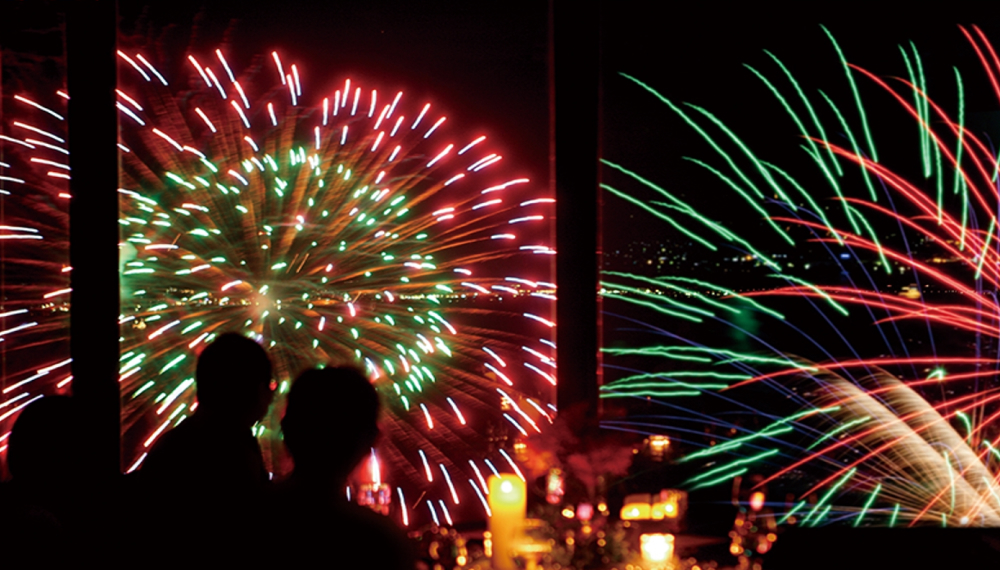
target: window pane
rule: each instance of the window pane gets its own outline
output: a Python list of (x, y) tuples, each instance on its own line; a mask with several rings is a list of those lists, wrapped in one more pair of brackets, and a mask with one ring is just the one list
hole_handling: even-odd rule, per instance
[(68, 169), (65, 82), (64, 15), (41, 3), (17, 3), (3, 7), (4, 30), (0, 44), (0, 130), (0, 305), (0, 450), (6, 476), (6, 450), (11, 428), (20, 410), (30, 402), (47, 395), (70, 392), (69, 331)]
[(691, 492), (693, 521), (705, 524), (732, 498), (749, 511), (752, 492), (765, 492), (765, 516), (781, 524), (887, 526), (910, 524), (997, 526), (994, 390), (998, 334), (996, 149), (997, 91), (990, 78), (998, 73), (989, 42), (1000, 34), (995, 27), (844, 25), (728, 24), (694, 15), (667, 21), (624, 10), (612, 17), (605, 43), (604, 288), (605, 403), (620, 427), (669, 436), (676, 464), (668, 483)]
[(195, 363), (198, 352), (220, 332), (235, 331), (262, 342), (274, 362), (278, 397), (271, 414), (255, 428), (270, 471), (282, 478), (291, 468), (280, 442), (279, 420), (291, 379), (304, 368), (330, 362), (348, 362), (367, 369), (386, 404), (385, 440), (374, 452), (378, 468), (359, 471), (352, 494), (374, 492), (382, 481), (392, 518), (412, 524), (483, 519), (481, 479), (493, 471), (515, 471), (515, 444), (550, 420), (555, 377), (550, 226), (554, 208), (546, 183), (547, 127), (544, 7), (527, 13), (481, 9), (441, 12), (405, 8), (385, 13), (365, 8), (319, 9), (313, 4), (274, 13), (149, 13), (146, 20), (125, 12), (120, 72), (122, 141), (122, 387), (125, 466), (136, 470), (158, 438), (196, 411)]

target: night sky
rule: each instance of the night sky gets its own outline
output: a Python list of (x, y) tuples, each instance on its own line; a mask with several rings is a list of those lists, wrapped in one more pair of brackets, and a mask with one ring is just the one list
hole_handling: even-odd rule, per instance
[[(761, 82), (743, 64), (750, 64), (783, 87), (788, 85), (765, 49), (779, 57), (813, 97), (820, 88), (837, 101), (849, 101), (850, 94), (832, 47), (817, 24), (824, 21), (840, 43), (848, 59), (883, 77), (906, 75), (897, 46), (912, 41), (922, 53), (932, 95), (949, 109), (955, 107), (951, 65), (961, 68), (966, 84), (966, 113), (972, 126), (993, 122), (980, 112), (996, 109), (974, 55), (955, 23), (979, 23), (989, 37), (1000, 37), (1000, 26), (990, 25), (989, 10), (958, 10), (962, 3), (950, 3), (946, 11), (904, 19), (814, 9), (790, 14), (776, 11), (766, 3), (739, 10), (673, 5), (668, 12), (636, 2), (602, 6), (602, 60), (591, 64), (601, 68), (603, 80), (603, 149), (606, 157), (639, 170), (698, 203), (712, 177), (680, 157), (710, 158), (712, 151), (666, 107), (618, 74), (623, 71), (643, 80), (673, 101), (699, 104), (717, 115), (755, 149), (765, 149), (769, 159), (793, 169), (803, 162), (796, 128)], [(187, 0), (166, 3), (120, 0), (119, 5), (123, 42), (156, 45), (162, 58), (182, 67), (187, 53), (208, 53), (222, 45), (236, 68), (244, 68), (277, 49), (288, 62), (301, 62), (307, 92), (318, 99), (350, 76), (365, 85), (404, 90), (449, 111), (455, 124), (488, 134), (511, 165), (536, 182), (549, 178), (548, 2), (414, 2), (387, 1), (326, 4), (306, 1), (225, 3)], [(875, 137), (905, 144), (881, 144), (880, 152), (909, 159), (916, 129), (879, 87), (860, 81), (861, 96), (881, 123)], [(5, 39), (31, 27), (31, 14), (45, 12), (54, 2), (20, 2), (5, 23)], [(617, 229), (612, 238), (633, 241), (647, 230), (609, 206), (604, 218)]]
[[(1000, 116), (997, 99), (976, 53), (957, 25), (977, 24), (993, 42), (1000, 41), (1000, 29), (986, 13), (958, 15), (953, 11), (908, 21), (812, 17), (806, 13), (790, 20), (762, 10), (712, 18), (712, 8), (680, 10), (668, 16), (637, 7), (606, 9), (603, 49), (603, 156), (654, 181), (768, 253), (784, 252), (812, 265), (812, 273), (802, 273), (817, 283), (839, 283), (843, 270), (823, 247), (806, 241), (814, 236), (799, 227), (794, 248), (784, 244), (751, 208), (713, 174), (683, 157), (692, 157), (729, 173), (725, 161), (665, 104), (619, 74), (624, 72), (646, 83), (675, 104), (692, 103), (714, 114), (762, 159), (780, 166), (798, 179), (826, 207), (837, 209), (832, 190), (803, 149), (800, 130), (767, 87), (745, 65), (750, 65), (775, 84), (800, 113), (805, 111), (788, 79), (764, 49), (782, 61), (811, 100), (833, 143), (849, 144), (836, 127), (838, 121), (818, 93), (820, 88), (836, 102), (860, 137), (859, 121), (851, 92), (834, 48), (819, 25), (822, 21), (837, 40), (847, 60), (885, 80), (912, 102), (912, 94), (899, 79), (908, 77), (899, 46), (913, 44), (921, 55), (929, 96), (953, 117), (957, 107), (955, 67), (961, 72), (964, 89), (966, 126), (996, 148), (1000, 145)], [(860, 97), (864, 102), (881, 163), (928, 189), (920, 171), (918, 124), (886, 90), (869, 79), (855, 75)], [(687, 248), (688, 258), (705, 260), (745, 254), (741, 247), (721, 247), (717, 254), (693, 244), (665, 223), (605, 192), (603, 214), (603, 244), (605, 253), (636, 251), (638, 241), (657, 247), (669, 241)], [(714, 273), (688, 265), (682, 273), (739, 288), (776, 287), (762, 266), (754, 273)], [(678, 273), (677, 267), (633, 266), (631, 260), (605, 259), (605, 268), (654, 275)], [(604, 181), (644, 199), (656, 199), (655, 194), (606, 167)], [(873, 215), (876, 232), (898, 248), (899, 225)], [(844, 327), (853, 342), (875, 330), (865, 318)], [(856, 168), (844, 180), (845, 192), (856, 197), (866, 195)], [(916, 281), (911, 272), (896, 275), (897, 283), (878, 282), (889, 291)], [(605, 343), (624, 342), (615, 328), (607, 325)], [(750, 163), (731, 142), (726, 146), (745, 168)], [(721, 140), (727, 138), (701, 116), (698, 122)], [(792, 351), (787, 339), (798, 335), (781, 332), (781, 348)], [(897, 196), (896, 203), (905, 215), (915, 210)], [(836, 338), (825, 345), (835, 353), (844, 349)], [(778, 206), (770, 205), (771, 216), (782, 213)], [(929, 245), (916, 255), (938, 250)], [(958, 207), (957, 199), (950, 198), (951, 209)], [(885, 204), (885, 193), (879, 190), (880, 201)], [(639, 311), (639, 319), (653, 318)]]
[[(349, 3), (327, 3), (296, 0), (281, 2), (212, 2), (201, 0), (150, 2), (143, 0), (119, 0), (120, 40), (123, 46), (139, 46), (156, 51), (158, 64), (174, 77), (185, 77), (191, 72), (185, 57), (189, 54), (205, 57), (221, 46), (237, 74), (277, 50), (288, 64), (299, 62), (308, 104), (319, 101), (350, 77), (361, 84), (393, 91), (403, 90), (411, 98), (429, 100), (463, 130), (487, 134), (514, 173), (547, 186), (549, 177), (548, 10), (547, 2), (447, 2), (419, 3), (381, 0)], [(15, 53), (50, 59), (49, 76), (61, 77), (63, 3), (42, 0), (6, 3), (0, 23), (0, 43), (10, 57)]]
[[(982, 88), (985, 80), (972, 51), (954, 23), (978, 23), (990, 37), (1000, 37), (1000, 26), (989, 26), (988, 10), (960, 12), (952, 2), (948, 11), (904, 20), (810, 10), (789, 15), (769, 9), (767, 4), (721, 14), (714, 7), (672, 6), (667, 13), (636, 2), (602, 6), (602, 61), (591, 63), (601, 68), (603, 80), (603, 155), (635, 168), (698, 202), (711, 176), (680, 158), (684, 156), (711, 157), (711, 150), (666, 107), (618, 74), (623, 71), (641, 79), (675, 102), (692, 102), (714, 112), (755, 149), (768, 149), (770, 159), (791, 168), (802, 162), (797, 129), (760, 81), (743, 64), (750, 64), (781, 85), (788, 85), (764, 49), (778, 56), (813, 96), (820, 87), (838, 101), (851, 97), (831, 46), (817, 23), (825, 22), (850, 60), (881, 76), (904, 76), (906, 71), (897, 46), (912, 41), (921, 51), (933, 96), (947, 106), (955, 106), (951, 66), (964, 70), (969, 121), (983, 120), (976, 113), (995, 109), (996, 102)], [(187, 53), (208, 53), (222, 45), (235, 68), (244, 68), (277, 49), (288, 62), (300, 62), (308, 94), (318, 99), (350, 76), (364, 85), (403, 90), (447, 110), (454, 124), (488, 134), (511, 165), (536, 182), (549, 178), (548, 2), (414, 2), (387, 1), (326, 4), (306, 1), (225, 3), (188, 0), (166, 3), (120, 0), (119, 7), (122, 41), (157, 46), (160, 57), (182, 67)], [(915, 141), (913, 124), (877, 86), (859, 81), (861, 92), (873, 115), (883, 115), (877, 138)], [(618, 230), (611, 239), (639, 240), (645, 230), (609, 205), (604, 218)], [(883, 143), (881, 151), (909, 158), (910, 147)], [(18, 3), (21, 14), (45, 10), (33, 6), (55, 3)]]
[[(718, 200), (721, 184), (713, 175), (681, 157), (694, 157), (717, 166), (725, 164), (705, 142), (665, 105), (619, 74), (626, 73), (642, 80), (676, 104), (693, 103), (713, 113), (764, 158), (806, 181), (821, 183), (815, 166), (798, 146), (803, 142), (796, 126), (762, 81), (743, 65), (750, 65), (762, 73), (802, 110), (789, 81), (764, 49), (778, 57), (798, 80), (827, 126), (837, 122), (818, 94), (820, 88), (839, 104), (853, 125), (858, 123), (851, 93), (834, 49), (819, 25), (823, 23), (836, 38), (848, 60), (885, 79), (908, 76), (898, 46), (912, 42), (920, 51), (931, 97), (949, 111), (956, 109), (953, 65), (963, 73), (967, 127), (988, 132), (998, 142), (997, 104), (975, 53), (956, 25), (976, 23), (995, 42), (1000, 36), (1000, 29), (991, 18), (950, 11), (913, 20), (897, 20), (860, 17), (851, 20), (815, 10), (788, 15), (755, 4), (755, 9), (718, 16), (716, 8), (683, 8), (661, 16), (644, 7), (607, 8), (603, 46), (604, 156), (648, 176), (720, 220), (731, 214)], [(915, 123), (883, 89), (867, 79), (856, 79), (882, 160), (905, 174), (917, 164), (918, 139)], [(614, 207), (621, 202), (605, 198), (605, 221), (617, 231), (605, 231), (605, 250), (650, 237), (650, 225), (635, 223), (630, 208)], [(760, 224), (743, 219), (743, 231), (754, 231)]]
[(303, 1), (227, 3), (191, 1), (162, 3), (127, 0), (119, 1), (122, 35), (144, 37), (161, 48), (161, 54), (186, 57), (188, 52), (209, 54), (221, 45), (234, 68), (245, 68), (258, 56), (277, 50), (287, 64), (300, 62), (306, 96), (319, 101), (350, 77), (361, 85), (406, 92), (409, 98), (432, 100), (438, 109), (445, 109), (454, 125), (489, 136), (509, 165), (520, 165), (520, 174), (545, 185), (548, 179), (547, 11), (546, 2), (437, 3), (385, 2), (328, 3)]
[[(706, 212), (749, 235), (763, 226), (758, 216), (731, 212), (730, 203), (719, 200), (720, 182), (708, 172), (682, 158), (689, 155), (718, 165), (718, 157), (698, 136), (664, 105), (619, 74), (625, 72), (642, 80), (676, 103), (691, 102), (713, 112), (764, 158), (782, 166), (808, 184), (822, 182), (800, 148), (802, 140), (795, 125), (761, 81), (743, 65), (752, 65), (790, 94), (790, 86), (766, 49), (782, 60), (820, 109), (824, 124), (835, 123), (816, 95), (819, 88), (841, 103), (855, 123), (849, 88), (832, 46), (817, 22), (825, 21), (849, 60), (885, 78), (907, 75), (898, 46), (912, 42), (920, 50), (932, 98), (951, 111), (956, 101), (952, 65), (963, 71), (968, 125), (996, 139), (997, 105), (973, 51), (955, 23), (980, 23), (988, 37), (1000, 38), (1000, 26), (989, 24), (988, 12), (929, 14), (916, 21), (833, 17), (817, 13), (777, 14), (762, 6), (720, 18), (715, 7), (672, 7), (667, 13), (636, 2), (602, 6), (602, 60), (582, 64), (599, 66), (602, 73), (603, 155), (654, 180)], [(235, 4), (198, 1), (162, 3), (122, 0), (119, 4), (122, 44), (151, 46), (167, 71), (185, 67), (188, 52), (204, 57), (221, 45), (236, 70), (252, 66), (277, 49), (286, 62), (300, 62), (308, 102), (317, 101), (350, 77), (364, 85), (404, 91), (446, 110), (453, 124), (491, 136), (515, 176), (526, 176), (544, 185), (549, 179), (548, 2), (435, 3), (363, 2), (332, 5), (301, 1)], [(879, 87), (860, 77), (858, 83), (883, 160), (904, 174), (913, 173), (918, 145), (914, 121)], [(605, 251), (613, 251), (637, 240), (671, 239), (664, 226), (605, 196), (603, 237)], [(57, 3), (17, 3), (21, 20), (6, 19), (4, 38), (31, 36), (32, 16)]]

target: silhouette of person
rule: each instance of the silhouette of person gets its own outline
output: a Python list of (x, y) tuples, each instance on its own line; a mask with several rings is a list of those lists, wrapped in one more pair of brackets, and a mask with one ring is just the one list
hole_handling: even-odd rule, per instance
[(284, 442), (294, 462), (294, 469), (289, 477), (277, 485), (273, 506), (280, 546), (275, 552), (281, 561), (295, 565), (326, 563), (335, 567), (351, 568), (410, 569), (416, 567), (412, 548), (402, 531), (388, 518), (348, 501), (345, 492), (348, 476), (374, 446), (379, 432), (377, 423), (380, 406), (377, 392), (361, 371), (351, 367), (328, 367), (305, 371), (295, 381), (288, 395), (286, 411), (282, 423)]
[(226, 333), (204, 348), (198, 359), (196, 370), (197, 408), (189, 418), (160, 438), (150, 451), (140, 471), (141, 485), (149, 495), (164, 499), (156, 501), (156, 512), (148, 512), (145, 517), (155, 531), (177, 532), (178, 528), (189, 530), (203, 553), (209, 556), (252, 556), (248, 549), (252, 524), (257, 524), (263, 492), (269, 480), (260, 449), (251, 429), (265, 414), (273, 397), (270, 360), (265, 350), (254, 341), (235, 333)]
[(34, 566), (47, 566), (68, 562), (72, 552), (78, 553), (85, 539), (81, 532), (89, 498), (88, 491), (93, 495), (92, 478), (95, 471), (89, 467), (83, 428), (84, 418), (75, 401), (66, 396), (49, 396), (34, 401), (21, 412), (11, 431), (7, 460), (12, 480), (0, 486), (0, 533), (8, 547), (0, 558), (0, 563), (17, 567), (22, 563)]

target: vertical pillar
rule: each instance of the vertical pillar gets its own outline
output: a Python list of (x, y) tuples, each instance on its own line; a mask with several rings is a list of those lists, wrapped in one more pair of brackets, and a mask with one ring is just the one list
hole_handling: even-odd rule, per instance
[(117, 146), (118, 128), (115, 91), (117, 84), (117, 13), (115, 0), (77, 0), (67, 4), (67, 89), (70, 97), (68, 115), (71, 176), (70, 223), (71, 304), (70, 319), (73, 395), (85, 405), (92, 445), (95, 475), (111, 478), (120, 472), (120, 411), (118, 379), (119, 333), (117, 319), (119, 312), (118, 244), (118, 163)]
[(596, 424), (600, 370), (599, 340), (601, 315), (598, 295), (600, 248), (599, 221), (599, 167), (601, 116), (600, 107), (600, 6), (557, 0), (550, 0), (550, 112), (552, 150), (550, 154), (551, 175), (557, 201), (557, 222), (556, 226), (558, 303), (557, 309), (559, 364), (557, 403), (561, 414), (567, 414), (574, 427)]

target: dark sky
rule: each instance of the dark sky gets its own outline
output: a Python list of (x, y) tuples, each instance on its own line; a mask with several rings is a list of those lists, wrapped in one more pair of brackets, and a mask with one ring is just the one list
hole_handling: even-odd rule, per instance
[[(883, 77), (906, 74), (897, 46), (913, 41), (922, 53), (932, 95), (946, 104), (954, 102), (953, 64), (964, 72), (968, 117), (997, 108), (995, 99), (983, 88), (985, 77), (955, 23), (979, 23), (990, 37), (1000, 38), (1000, 26), (990, 25), (992, 13), (984, 9), (960, 11), (961, 2), (926, 14), (892, 11), (880, 18), (844, 7), (780, 12), (761, 2), (737, 11), (711, 4), (697, 6), (672, 3), (668, 12), (643, 2), (607, 3), (602, 8), (602, 62), (604, 106), (604, 154), (698, 199), (711, 177), (680, 158), (685, 155), (711, 159), (712, 152), (667, 108), (617, 74), (625, 71), (647, 82), (673, 101), (696, 103), (715, 113), (756, 149), (768, 149), (768, 157), (782, 165), (802, 164), (797, 130), (766, 89), (742, 64), (750, 64), (786, 87), (778, 67), (764, 53), (765, 48), (781, 58), (814, 98), (819, 87), (843, 103), (851, 97), (833, 50), (818, 24), (824, 22), (838, 39), (848, 59)], [(489, 134), (511, 165), (518, 165), (529, 178), (542, 182), (549, 176), (547, 33), (548, 2), (421, 2), (379, 1), (321, 3), (313, 1), (243, 2), (119, 0), (120, 28), (126, 36), (144, 37), (180, 66), (188, 52), (208, 54), (221, 44), (236, 68), (246, 67), (255, 57), (278, 49), (286, 61), (301, 61), (307, 92), (319, 97), (348, 76), (364, 84), (403, 90), (447, 110), (456, 125)], [(896, 151), (908, 161), (916, 128), (875, 85), (859, 82), (870, 111), (882, 121), (875, 134), (886, 154)], [(605, 217), (616, 226), (615, 238), (632, 239), (647, 230), (608, 210)], [(35, 3), (17, 2), (22, 11)]]
[[(802, 142), (798, 129), (769, 90), (744, 64), (751, 65), (777, 85), (792, 100), (797, 100), (791, 85), (764, 49), (781, 59), (801, 84), (828, 127), (837, 121), (817, 92), (820, 88), (841, 105), (852, 124), (858, 123), (850, 91), (833, 47), (818, 24), (824, 23), (838, 41), (847, 59), (882, 77), (906, 77), (906, 68), (897, 46), (913, 42), (921, 53), (930, 95), (944, 107), (954, 112), (956, 88), (952, 65), (961, 70), (965, 88), (967, 126), (991, 130), (995, 141), (999, 132), (995, 127), (997, 102), (972, 48), (956, 25), (977, 23), (992, 40), (1000, 42), (1000, 28), (987, 10), (959, 14), (954, 6), (909, 18), (877, 18), (864, 13), (834, 10), (787, 13), (769, 10), (767, 4), (754, 3), (754, 8), (720, 15), (716, 3), (703, 8), (685, 7), (660, 16), (641, 4), (606, 9), (603, 64), (605, 156), (645, 174), (720, 220), (743, 215), (729, 211), (735, 202), (719, 201), (721, 184), (710, 173), (680, 158), (691, 155), (719, 167), (725, 164), (697, 134), (662, 103), (618, 75), (621, 71), (640, 78), (673, 102), (698, 104), (717, 116), (761, 156), (803, 177), (805, 182), (819, 182), (816, 169), (799, 147)], [(861, 97), (865, 102), (879, 154), (903, 172), (917, 164), (917, 126), (896, 102), (870, 80), (857, 79)], [(622, 231), (605, 232), (606, 246), (655, 237), (662, 224), (638, 224), (621, 214), (621, 201), (606, 199), (606, 220)]]
[(278, 50), (286, 62), (300, 62), (306, 90), (318, 100), (349, 77), (365, 86), (380, 86), (389, 91), (404, 90), (411, 97), (433, 101), (437, 108), (448, 110), (449, 120), (463, 128), (489, 135), (509, 165), (522, 165), (524, 175), (545, 185), (548, 178), (547, 12), (547, 2), (322, 2), (294, 0), (278, 2), (143, 1), (119, 0), (122, 33), (144, 36), (162, 47), (162, 56), (185, 57), (189, 49), (207, 55), (222, 44), (233, 67), (248, 66), (255, 56)]

